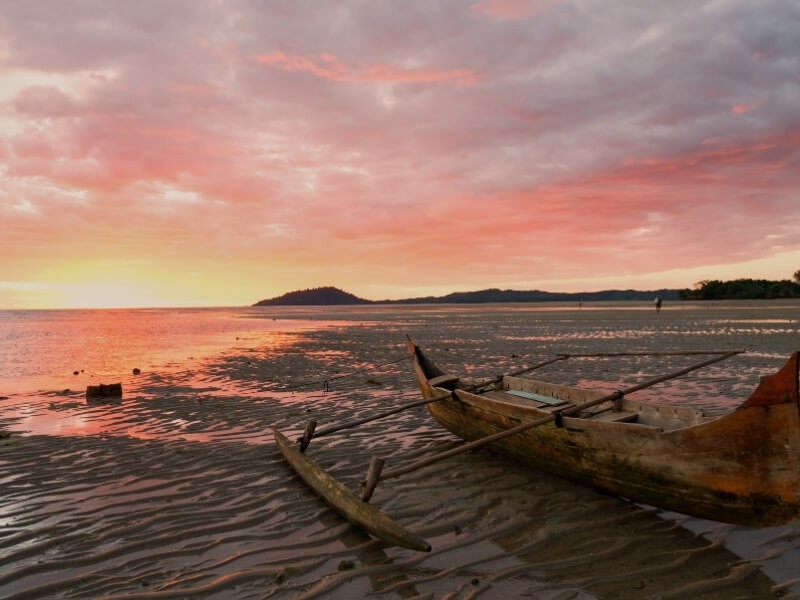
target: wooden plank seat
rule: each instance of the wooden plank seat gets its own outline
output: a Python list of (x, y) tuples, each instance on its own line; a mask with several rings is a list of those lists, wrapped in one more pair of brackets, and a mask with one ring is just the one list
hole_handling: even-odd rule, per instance
[(512, 395), (523, 398), (536, 401), (537, 402), (552, 406), (560, 406), (568, 403), (567, 401), (549, 396), (528, 391), (520, 390), (513, 390), (509, 389), (504, 391)]
[[(550, 397), (545, 397), (551, 402), (538, 401), (531, 397), (541, 395), (530, 393), (518, 394), (516, 390), (494, 390), (481, 395), (507, 405), (525, 408), (534, 407), (542, 411), (548, 412), (569, 407), (572, 403)], [(593, 413), (586, 412), (579, 414), (580, 418), (610, 422), (634, 422), (638, 420), (639, 412), (627, 410), (615, 410), (613, 406)]]
[(503, 404), (525, 408), (533, 407), (543, 411), (549, 412), (561, 408), (569, 406), (571, 404), (562, 402), (560, 405), (549, 404), (528, 398), (509, 393), (508, 391), (493, 390), (482, 394), (482, 396), (498, 401), (502, 402)]

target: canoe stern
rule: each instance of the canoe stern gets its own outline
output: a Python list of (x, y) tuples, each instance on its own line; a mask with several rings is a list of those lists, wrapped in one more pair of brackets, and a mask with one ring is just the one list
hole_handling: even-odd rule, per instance
[(799, 385), (800, 369), (800, 352), (794, 352), (782, 368), (774, 374), (762, 377), (756, 389), (747, 401), (740, 406), (739, 410), (755, 406), (770, 406), (782, 404), (793, 404), (800, 407)]

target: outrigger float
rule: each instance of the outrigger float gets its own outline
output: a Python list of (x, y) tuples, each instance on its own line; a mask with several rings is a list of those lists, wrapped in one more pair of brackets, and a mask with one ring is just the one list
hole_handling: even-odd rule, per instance
[[(800, 518), (800, 439), (799, 352), (795, 352), (778, 372), (763, 378), (749, 398), (729, 414), (709, 418), (699, 411), (675, 405), (630, 400), (627, 395), (735, 356), (744, 351), (580, 354), (563, 354), (516, 372), (475, 384), (465, 384), (458, 376), (444, 372), (408, 337), (407, 344), (423, 399), (378, 414), (315, 432), (316, 422), (310, 422), (296, 446), (274, 429), (275, 440), (281, 452), (302, 479), (342, 516), (387, 543), (428, 552), (431, 545), (368, 503), (378, 482), (397, 477), (458, 454), (484, 446), (534, 469), (545, 471), (636, 502), (707, 519), (750, 526), (782, 525)], [(383, 471), (383, 460), (374, 456), (359, 496), (344, 487), (304, 453), (311, 439), (392, 415), (425, 404), (435, 420), (468, 443), (395, 469)], [(536, 380), (522, 376), (551, 363), (572, 358), (633, 355), (710, 355), (706, 360), (611, 394)]]

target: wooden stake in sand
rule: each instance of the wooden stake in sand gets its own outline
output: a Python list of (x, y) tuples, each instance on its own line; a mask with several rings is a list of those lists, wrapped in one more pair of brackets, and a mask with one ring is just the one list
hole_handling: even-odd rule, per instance
[(299, 440), (299, 448), (300, 452), (305, 452), (313, 436), (317, 423), (315, 420), (312, 420), (307, 423), (303, 436)]

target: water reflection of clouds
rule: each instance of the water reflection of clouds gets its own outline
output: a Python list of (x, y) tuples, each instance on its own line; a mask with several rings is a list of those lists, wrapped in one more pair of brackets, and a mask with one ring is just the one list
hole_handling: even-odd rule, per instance
[(4, 377), (2, 393), (66, 388), (86, 385), (91, 379), (129, 376), (134, 368), (149, 370), (182, 368), (188, 360), (200, 359), (228, 350), (258, 349), (262, 351), (294, 343), (297, 332), (352, 325), (352, 321), (305, 318), (267, 318), (262, 313), (241, 309), (98, 309), (92, 310), (0, 311), (0, 372)]

